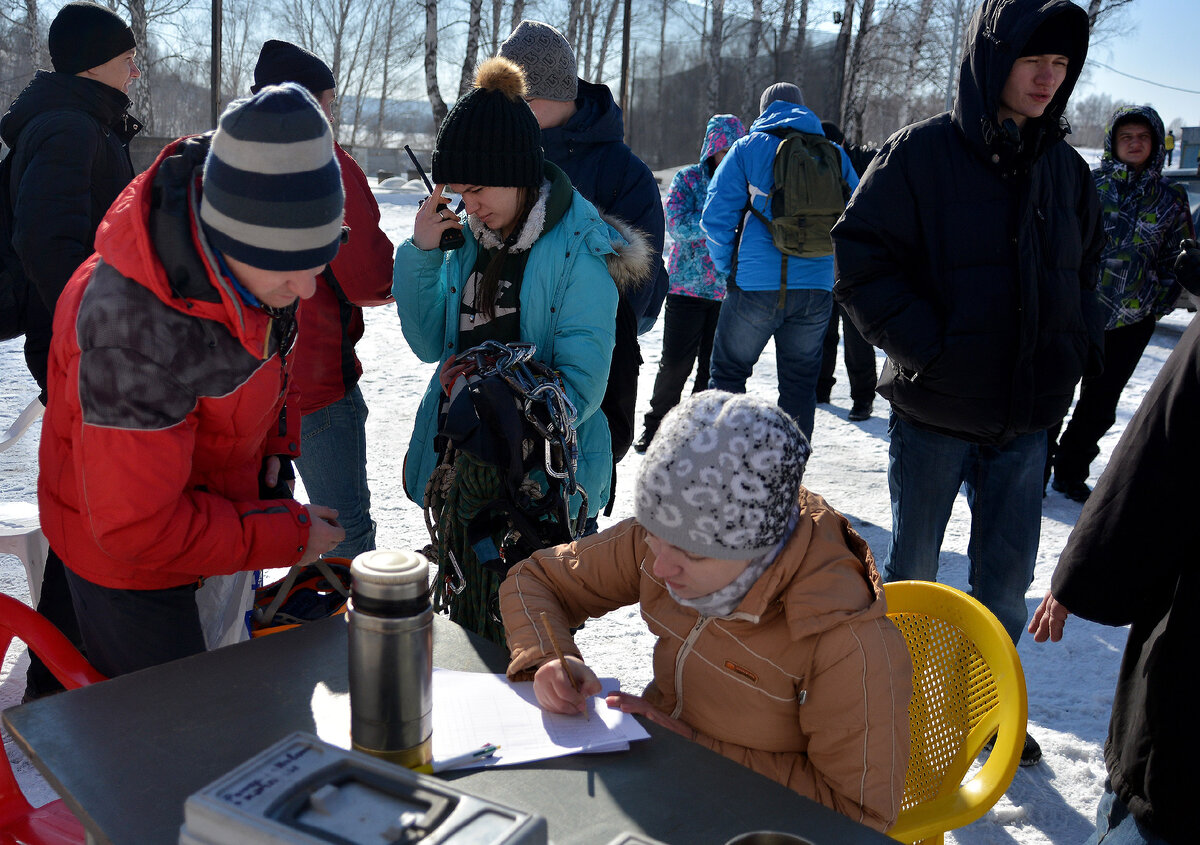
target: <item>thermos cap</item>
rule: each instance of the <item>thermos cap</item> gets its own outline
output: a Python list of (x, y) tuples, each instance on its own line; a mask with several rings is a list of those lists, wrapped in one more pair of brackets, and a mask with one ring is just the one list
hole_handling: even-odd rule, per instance
[(380, 601), (397, 601), (424, 597), (428, 591), (429, 562), (423, 555), (414, 551), (378, 549), (364, 552), (355, 557), (351, 566), (354, 594), (362, 598)]

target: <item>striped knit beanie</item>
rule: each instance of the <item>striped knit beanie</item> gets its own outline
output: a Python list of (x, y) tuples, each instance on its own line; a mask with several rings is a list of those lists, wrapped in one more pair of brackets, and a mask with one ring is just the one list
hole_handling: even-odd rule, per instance
[(344, 193), (329, 124), (312, 95), (295, 82), (266, 87), (251, 98), (233, 102), (222, 115), (204, 167), (200, 217), (208, 243), (218, 251), (257, 268), (272, 271), (301, 270), (324, 266), (336, 256), (342, 232)]
[(541, 144), (541, 132), (536, 118), (524, 99), (527, 90), (523, 73), (516, 63), (501, 57), (493, 57), (481, 64), (477, 71), (474, 87), (455, 104), (440, 126), (432, 158), (432, 181), (441, 184), (464, 184), (480, 186), (537, 187), (543, 183), (544, 155)]
[(772, 550), (786, 534), (790, 517), (797, 503), (804, 467), (811, 450), (807, 439), (789, 415), (771, 402), (749, 395), (707, 389), (684, 400), (665, 416), (637, 471), (634, 493), (635, 518), (646, 530), (675, 547), (695, 555), (730, 560), (755, 558)]

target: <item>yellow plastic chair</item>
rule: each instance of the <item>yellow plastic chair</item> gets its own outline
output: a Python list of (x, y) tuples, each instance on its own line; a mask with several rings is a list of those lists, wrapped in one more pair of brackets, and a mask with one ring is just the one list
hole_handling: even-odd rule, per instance
[[(964, 826), (983, 816), (1008, 788), (1017, 769), (1025, 737), (1027, 714), (1026, 682), (1015, 647), (995, 616), (977, 600), (952, 587), (932, 582), (906, 581), (885, 584), (888, 615), (905, 637), (913, 663), (913, 697), (909, 706), (911, 754), (898, 821), (887, 834), (904, 843), (944, 843), (944, 832)], [(962, 781), (987, 742), (993, 735), (997, 737), (991, 754), (969, 781)]]

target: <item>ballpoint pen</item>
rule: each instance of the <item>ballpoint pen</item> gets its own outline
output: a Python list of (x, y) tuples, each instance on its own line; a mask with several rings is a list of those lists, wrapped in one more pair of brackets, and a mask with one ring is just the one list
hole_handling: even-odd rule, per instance
[(442, 760), (434, 760), (432, 764), (432, 771), (436, 773), (459, 767), (472, 762), (492, 757), (500, 747), (492, 743), (488, 743), (476, 750)]
[[(540, 615), (541, 621), (561, 666), (575, 692), (581, 692), (581, 687), (566, 661), (564, 653), (559, 645), (556, 637), (544, 610)], [(590, 716), (585, 702), (583, 713), (586, 720), (590, 721)]]

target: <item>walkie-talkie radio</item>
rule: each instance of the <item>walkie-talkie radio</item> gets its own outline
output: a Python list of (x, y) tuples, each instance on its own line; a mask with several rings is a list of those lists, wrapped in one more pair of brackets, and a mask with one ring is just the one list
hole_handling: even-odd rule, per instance
[[(465, 237), (460, 229), (448, 228), (442, 231), (438, 247), (443, 251), (447, 251), (459, 248), (465, 243)], [(431, 197), (434, 192), (434, 187), (409, 145), (405, 145), (404, 149), (407, 153), (430, 194)], [(443, 199), (438, 206), (438, 211), (448, 208), (449, 202)], [(460, 200), (459, 207), (453, 212), (457, 215), (462, 209), (462, 204)]]

